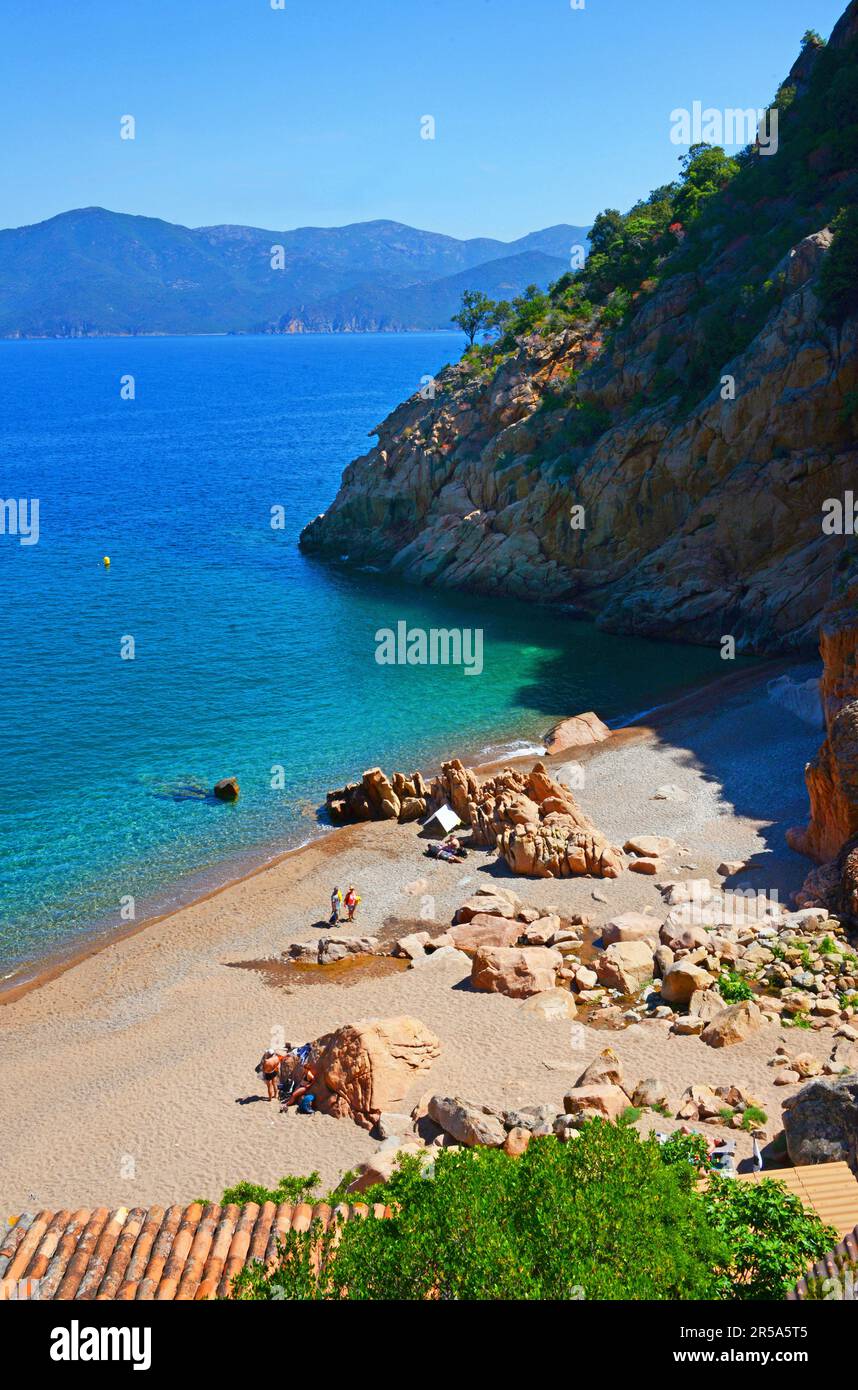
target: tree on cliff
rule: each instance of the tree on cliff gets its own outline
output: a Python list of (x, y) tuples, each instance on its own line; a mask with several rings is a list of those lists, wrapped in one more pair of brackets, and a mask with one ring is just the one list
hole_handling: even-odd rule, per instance
[(858, 313), (858, 206), (854, 205), (842, 209), (832, 224), (834, 240), (823, 264), (820, 276), (820, 296), (825, 317), (829, 322), (840, 325), (846, 318)]
[(674, 208), (676, 215), (682, 223), (687, 225), (698, 213), (703, 203), (724, 188), (736, 174), (740, 167), (737, 161), (728, 157), (722, 147), (698, 144), (692, 146), (682, 159), (681, 184), (674, 201)]
[(460, 310), (450, 319), (465, 332), (469, 339), (469, 345), (473, 345), (477, 333), (490, 325), (491, 316), (495, 306), (493, 302), (481, 292), (472, 290), (464, 290)]

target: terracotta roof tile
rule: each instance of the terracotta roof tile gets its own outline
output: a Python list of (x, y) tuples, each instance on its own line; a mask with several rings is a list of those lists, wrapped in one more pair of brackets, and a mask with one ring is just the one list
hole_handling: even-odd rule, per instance
[(788, 1301), (803, 1301), (808, 1295), (808, 1278), (824, 1279), (828, 1277), (835, 1278), (842, 1275), (843, 1267), (851, 1267), (854, 1271), (858, 1271), (858, 1224), (853, 1231), (847, 1233), (835, 1248), (819, 1260), (787, 1295)]
[(258, 1260), (272, 1268), (277, 1256), (277, 1243), (289, 1230), (308, 1231), (316, 1221), (326, 1230), (336, 1221), (389, 1217), (390, 1209), (378, 1204), (370, 1210), (365, 1204), (266, 1204), (220, 1206), (216, 1204), (142, 1208), (105, 1208), (31, 1212), (20, 1215), (0, 1242), (0, 1301), (21, 1296), (66, 1300), (201, 1300), (228, 1296), (232, 1279), (245, 1265)]
[(845, 1160), (790, 1168), (765, 1170), (761, 1173), (741, 1173), (738, 1178), (747, 1181), (759, 1181), (766, 1178), (773, 1178), (781, 1182), (802, 1201), (803, 1205), (815, 1211), (825, 1223), (834, 1227), (841, 1238), (858, 1223), (858, 1181)]
[(147, 1216), (146, 1209), (136, 1208), (128, 1212), (103, 1276), (94, 1297), (98, 1300), (115, 1299), (125, 1276), (134, 1248)]

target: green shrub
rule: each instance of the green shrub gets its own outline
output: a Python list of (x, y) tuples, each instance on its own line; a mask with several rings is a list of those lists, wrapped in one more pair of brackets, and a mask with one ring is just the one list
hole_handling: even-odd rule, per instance
[(712, 1298), (718, 1294), (720, 1266), (728, 1260), (727, 1244), (712, 1228), (694, 1187), (695, 1171), (690, 1165), (664, 1163), (655, 1138), (642, 1142), (635, 1130), (597, 1120), (586, 1123), (577, 1139), (563, 1144), (552, 1137), (534, 1140), (519, 1160), (498, 1149), (437, 1150), (432, 1178), (422, 1176), (419, 1160), (407, 1157), (382, 1194), (398, 1211), (390, 1220), (345, 1223), (335, 1253), (331, 1236), (321, 1236), (321, 1272), (317, 1277), (309, 1257), (307, 1236), (286, 1240), (278, 1269), (269, 1277), (261, 1265), (243, 1271), (234, 1287), (237, 1297), (382, 1300), (459, 1299), (568, 1300), (576, 1288), (592, 1300)]
[(721, 974), (718, 984), (718, 990), (724, 1000), (729, 1004), (740, 1002), (753, 998), (753, 990), (745, 978), (734, 970), (730, 969)]
[(319, 1173), (315, 1171), (307, 1176), (282, 1176), (276, 1188), (268, 1189), (263, 1185), (242, 1181), (225, 1190), (221, 1199), (221, 1205), (255, 1203), (261, 1205), (267, 1202), (282, 1203), (295, 1203), (306, 1200), (318, 1186), (320, 1179)]
[(725, 1240), (730, 1252), (728, 1267), (723, 1272), (723, 1296), (741, 1300), (780, 1300), (814, 1260), (828, 1252), (836, 1243), (837, 1235), (833, 1228), (825, 1226), (817, 1215), (806, 1210), (799, 1199), (776, 1180), (766, 1179), (756, 1182), (747, 1182), (714, 1174), (701, 1200), (715, 1229)]
[(820, 274), (819, 289), (823, 313), (827, 321), (836, 325), (843, 323), (846, 318), (858, 313), (858, 205), (854, 204), (840, 212), (833, 222), (834, 240), (824, 260)]
[(523, 1157), (514, 1160), (499, 1149), (438, 1150), (426, 1170), (415, 1156), (406, 1157), (389, 1183), (364, 1195), (394, 1205), (392, 1219), (347, 1222), (337, 1232), (287, 1233), (274, 1271), (257, 1264), (242, 1271), (233, 1285), (235, 1296), (242, 1299), (477, 1300), (758, 1299), (780, 1298), (811, 1262), (831, 1247), (837, 1237), (774, 1180), (748, 1184), (711, 1173), (705, 1192), (698, 1190), (697, 1177), (706, 1166), (706, 1142), (700, 1135), (672, 1135), (661, 1147), (653, 1135), (642, 1140), (632, 1128), (596, 1120), (585, 1123), (577, 1139), (562, 1143), (552, 1137), (533, 1139)]
[(661, 1149), (661, 1159), (667, 1165), (687, 1163), (700, 1172), (708, 1171), (709, 1165), (709, 1151), (707, 1142), (704, 1136), (698, 1133), (684, 1134), (678, 1131), (669, 1135)]
[(766, 1124), (768, 1117), (766, 1113), (760, 1107), (753, 1105), (748, 1105), (743, 1113), (742, 1122), (742, 1129), (746, 1131), (760, 1128)]

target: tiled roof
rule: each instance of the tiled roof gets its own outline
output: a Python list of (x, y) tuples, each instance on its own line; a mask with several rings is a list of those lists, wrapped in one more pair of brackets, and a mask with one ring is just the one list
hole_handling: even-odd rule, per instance
[(839, 1278), (844, 1284), (843, 1271), (851, 1267), (853, 1271), (858, 1272), (858, 1226), (856, 1226), (836, 1247), (813, 1266), (806, 1277), (802, 1278), (795, 1287), (787, 1296), (788, 1301), (802, 1301), (808, 1296), (808, 1278), (822, 1280), (829, 1278)]
[(307, 1231), (316, 1219), (326, 1228), (338, 1215), (344, 1219), (388, 1216), (390, 1210), (382, 1205), (268, 1204), (220, 1205), (214, 1204), (108, 1210), (101, 1208), (24, 1213), (13, 1224), (0, 1245), (0, 1300), (29, 1297), (43, 1299), (192, 1300), (228, 1296), (232, 1278), (246, 1263), (275, 1260), (277, 1240), (288, 1230)]
[(772, 1178), (782, 1183), (801, 1200), (804, 1205), (817, 1213), (825, 1224), (833, 1226), (840, 1238), (852, 1231), (858, 1222), (858, 1181), (846, 1162), (838, 1161), (829, 1163), (806, 1165), (790, 1168), (765, 1170), (761, 1173), (743, 1173), (738, 1176), (745, 1180)]

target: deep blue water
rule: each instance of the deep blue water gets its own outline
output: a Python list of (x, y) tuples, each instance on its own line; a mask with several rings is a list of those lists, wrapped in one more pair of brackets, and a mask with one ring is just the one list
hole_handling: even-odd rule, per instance
[[(405, 395), (462, 348), (453, 334), (0, 342), (0, 497), (39, 498), (39, 543), (0, 535), (3, 779), (0, 807), (0, 974), (94, 928), (119, 921), (120, 898), (132, 894), (140, 914), (167, 906), (237, 855), (255, 859), (316, 833), (315, 810), (327, 789), (373, 765), (429, 768), (441, 755), (538, 737), (554, 718), (594, 707), (605, 719), (631, 713), (722, 671), (717, 652), (614, 638), (547, 612), (392, 585), (378, 577), (324, 567), (297, 552), (298, 531), (332, 499), (344, 464), (371, 445), (367, 432)], [(387, 667), (376, 664), (374, 633), (401, 620), (422, 627), (482, 627), (485, 632), (484, 672), (475, 678), (454, 667)], [(243, 791), (235, 806), (177, 796), (182, 786), (209, 787), (223, 775), (237, 775)], [(120, 399), (120, 377), (134, 375), (136, 399)], [(285, 529), (271, 529), (271, 507), (285, 507)], [(135, 660), (120, 659), (122, 638), (134, 637)]]

